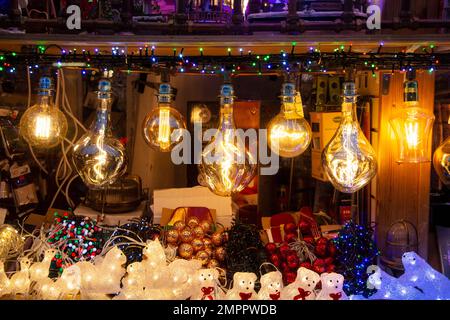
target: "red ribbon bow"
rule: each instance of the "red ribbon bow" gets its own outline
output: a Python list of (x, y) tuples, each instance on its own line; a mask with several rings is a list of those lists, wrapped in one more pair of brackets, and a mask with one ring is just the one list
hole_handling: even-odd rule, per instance
[(280, 292), (273, 294), (269, 294), (269, 296), (271, 299), (272, 300), (279, 300), (280, 298)]
[(249, 300), (251, 298), (252, 294), (253, 293), (239, 293), (241, 300)]
[(202, 287), (201, 290), (203, 294), (202, 300), (206, 299), (210, 300), (214, 300), (213, 296), (210, 294), (214, 291), (214, 287)]
[(306, 300), (306, 297), (310, 295), (312, 293), (309, 291), (307, 291), (302, 288), (298, 288), (299, 294), (300, 295), (296, 295), (293, 300)]
[(342, 293), (340, 292), (336, 293), (330, 293), (329, 296), (334, 300), (338, 300), (342, 297)]

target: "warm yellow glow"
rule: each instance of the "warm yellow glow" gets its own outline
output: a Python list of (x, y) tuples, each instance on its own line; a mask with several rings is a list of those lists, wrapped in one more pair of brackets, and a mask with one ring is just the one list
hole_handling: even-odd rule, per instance
[(168, 149), (170, 145), (170, 109), (168, 108), (160, 108), (159, 115), (160, 120), (159, 129), (158, 141), (160, 145), (160, 148), (164, 150)]
[(434, 168), (440, 179), (447, 187), (450, 187), (450, 137), (448, 137), (436, 150), (433, 157), (433, 164)]
[(35, 133), (36, 138), (41, 139), (47, 139), (50, 137), (50, 133), (51, 119), (47, 114), (41, 114), (43, 115), (38, 115), (35, 122)]
[(419, 144), (419, 124), (416, 122), (407, 122), (409, 123), (405, 123), (405, 131), (407, 143), (410, 149), (411, 148), (416, 148)]

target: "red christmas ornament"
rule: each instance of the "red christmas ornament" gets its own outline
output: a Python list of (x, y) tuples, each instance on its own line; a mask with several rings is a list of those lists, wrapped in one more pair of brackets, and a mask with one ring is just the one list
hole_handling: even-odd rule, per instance
[(325, 272), (326, 270), (325, 263), (326, 262), (322, 259), (319, 258), (315, 260), (313, 264), (313, 269), (316, 273), (321, 274)]
[(297, 227), (298, 226), (294, 225), (296, 224), (291, 222), (284, 225), (284, 231), (286, 234), (295, 233), (296, 233)]
[(287, 257), (289, 251), (291, 250), (288, 244), (287, 243), (283, 243), (279, 248), (279, 250), (281, 257), (286, 258), (286, 255)]
[(310, 235), (311, 233), (311, 227), (310, 223), (307, 222), (302, 220), (298, 224), (298, 228), (299, 228), (301, 233), (305, 236), (306, 235)]
[(296, 234), (294, 233), (289, 233), (285, 235), (285, 240), (287, 243), (291, 243), (296, 241), (298, 239)]
[(330, 256), (331, 257), (335, 257), (336, 253), (336, 251), (337, 251), (335, 246), (333, 242), (330, 241), (328, 245), (328, 252)]
[(275, 243), (267, 243), (265, 247), (267, 252), (271, 254), (274, 254), (276, 252), (277, 246)]
[(324, 259), (326, 265), (329, 266), (327, 265), (332, 265), (334, 262), (334, 258), (330, 257), (326, 258), (325, 257), (325, 261)]
[(289, 271), (289, 272), (284, 273), (284, 278), (286, 283), (289, 284), (295, 281), (297, 275), (296, 272)]
[(275, 265), (278, 269), (280, 266), (280, 261), (281, 259), (279, 255), (277, 254), (272, 254), (270, 257), (270, 259), (271, 263)]
[(323, 245), (327, 246), (328, 244), (328, 240), (326, 238), (322, 237), (317, 240), (317, 245)]
[(311, 236), (305, 236), (304, 238), (303, 236), (303, 241), (304, 241), (309, 244), (314, 245), (314, 241), (315, 242), (313, 237)]
[(327, 246), (323, 244), (317, 244), (314, 251), (317, 256), (320, 257), (325, 257), (327, 254)]
[(329, 274), (330, 273), (335, 271), (335, 266), (334, 264), (330, 264), (332, 265), (328, 265), (326, 268), (326, 270)]
[(311, 270), (312, 268), (312, 266), (310, 262), (304, 262), (300, 264), (300, 267), (306, 268)]
[(299, 259), (297, 255), (289, 255), (287, 258), (287, 264), (290, 269), (297, 269), (299, 266)]

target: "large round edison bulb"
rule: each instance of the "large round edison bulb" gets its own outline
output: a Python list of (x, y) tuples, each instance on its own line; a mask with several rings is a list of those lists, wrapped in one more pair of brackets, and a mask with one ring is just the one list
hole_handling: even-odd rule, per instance
[(20, 122), (19, 131), (20, 135), (33, 147), (38, 148), (51, 148), (59, 144), (66, 136), (68, 127), (65, 115), (56, 107), (55, 107), (51, 98), (51, 79), (47, 77), (43, 77), (40, 79), (39, 90), (39, 100), (37, 104), (27, 109), (21, 118)]
[(246, 149), (242, 140), (237, 134), (234, 122), (233, 113), (233, 87), (227, 84), (222, 86), (221, 93), (221, 111), (219, 128), (209, 144), (204, 149), (202, 155), (202, 161), (199, 166), (199, 170), (203, 180), (211, 191), (220, 196), (230, 196), (243, 190), (249, 184), (256, 174), (257, 165), (255, 160), (251, 153)]
[(75, 168), (85, 184), (92, 189), (99, 189), (113, 183), (125, 173), (127, 166), (127, 160), (125, 148), (119, 140), (112, 136), (110, 125), (111, 85), (108, 80), (102, 80), (99, 84), (99, 106), (97, 110), (96, 118), (88, 132), (81, 137), (74, 147), (72, 157)]
[(447, 187), (450, 187), (450, 137), (448, 137), (436, 150), (433, 157), (433, 164), (434, 168), (440, 179)]
[(324, 149), (322, 155), (322, 163), (330, 181), (337, 190), (346, 193), (354, 193), (369, 183), (372, 178), (376, 175), (377, 169), (377, 165), (375, 152), (359, 126), (356, 115), (356, 93), (354, 83), (349, 82), (344, 84), (344, 101), (342, 107), (342, 119), (339, 127), (333, 137)]
[(146, 143), (153, 148), (162, 152), (170, 152), (182, 139), (182, 131), (179, 129), (186, 129), (186, 124), (181, 114), (175, 109), (171, 107), (171, 99), (172, 97), (170, 84), (164, 83), (160, 85), (158, 97), (158, 107), (154, 109), (148, 114), (143, 123), (143, 132)]
[(271, 120), (268, 126), (268, 142), (271, 150), (283, 157), (290, 158), (295, 157), (303, 153), (308, 147), (311, 141), (312, 135), (310, 126), (306, 120), (304, 119), (303, 110), (300, 94), (296, 92), (294, 84), (290, 83), (284, 83), (282, 91), (282, 105), (280, 113)]

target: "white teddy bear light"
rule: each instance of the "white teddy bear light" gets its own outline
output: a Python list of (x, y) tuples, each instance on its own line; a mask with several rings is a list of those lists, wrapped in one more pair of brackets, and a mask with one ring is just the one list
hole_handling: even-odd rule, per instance
[(194, 291), (191, 297), (192, 300), (214, 300), (223, 299), (223, 291), (218, 287), (219, 277), (219, 272), (215, 269), (200, 269), (195, 272), (194, 281)]
[(227, 300), (257, 300), (257, 294), (254, 290), (254, 286), (257, 279), (257, 275), (253, 273), (241, 272), (236, 272), (233, 277), (233, 287), (227, 292), (226, 297)]
[(260, 291), (258, 293), (258, 300), (280, 300), (281, 292), (283, 285), (283, 281), (281, 272), (277, 271), (273, 271), (262, 275), (260, 279), (261, 287)]
[(320, 280), (320, 276), (315, 272), (304, 267), (300, 267), (297, 271), (297, 276), (294, 282), (285, 287), (282, 292), (281, 297), (284, 300), (316, 300), (316, 293), (315, 289)]
[(316, 299), (319, 300), (348, 300), (347, 296), (343, 290), (344, 277), (342, 275), (335, 273), (324, 273), (320, 275), (321, 280), (322, 288)]

